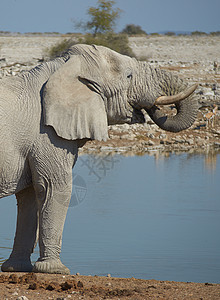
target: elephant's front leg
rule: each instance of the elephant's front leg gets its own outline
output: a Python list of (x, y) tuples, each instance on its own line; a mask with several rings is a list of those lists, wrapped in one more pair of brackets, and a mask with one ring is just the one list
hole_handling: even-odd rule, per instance
[(33, 270), (35, 272), (49, 273), (66, 274), (70, 273), (69, 269), (63, 265), (60, 259), (61, 246), (62, 242), (62, 234), (67, 211), (69, 203), (71, 197), (72, 185), (71, 187), (72, 180), (71, 173), (68, 179), (67, 176), (64, 181), (62, 177), (58, 176), (57, 180), (58, 182), (51, 181), (45, 178), (44, 179), (44, 184), (39, 184), (36, 186), (38, 198), (39, 206), (39, 240), (40, 256), (38, 260), (35, 264)]
[(17, 215), (17, 224), (15, 237), (14, 241), (13, 250), (8, 260), (3, 263), (1, 267), (2, 271), (17, 272), (31, 272), (33, 267), (30, 260), (31, 253), (32, 253), (37, 240), (38, 218), (38, 210), (35, 192), (32, 186), (16, 194), (18, 210)]
[(69, 274), (70, 272), (68, 268), (63, 265), (60, 259), (61, 246), (62, 242), (62, 236), (64, 224), (72, 190), (72, 169), (76, 161), (78, 149), (77, 146), (77, 142), (62, 139), (57, 136), (53, 129), (48, 126), (47, 130), (49, 134), (43, 134), (36, 140), (36, 144), (34, 145), (29, 157), (29, 162), (31, 170), (33, 184), (34, 186), (39, 207), (39, 240), (40, 256), (33, 269), (34, 272), (50, 273)]

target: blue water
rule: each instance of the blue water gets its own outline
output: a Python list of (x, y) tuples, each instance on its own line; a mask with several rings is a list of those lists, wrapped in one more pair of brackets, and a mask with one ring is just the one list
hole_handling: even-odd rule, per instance
[[(73, 194), (64, 229), (63, 242), (61, 257), (63, 263), (69, 267), (72, 274), (78, 272), (83, 275), (105, 275), (110, 274), (117, 277), (131, 277), (148, 279), (220, 283), (220, 154), (200, 155), (186, 154), (164, 156), (135, 156), (131, 157), (115, 156), (84, 156), (80, 157), (74, 170), (74, 179)], [(16, 218), (16, 203), (15, 198), (9, 197), (0, 200), (0, 262), (9, 256), (13, 242)], [(38, 248), (33, 255), (32, 260), (36, 260), (38, 256)]]

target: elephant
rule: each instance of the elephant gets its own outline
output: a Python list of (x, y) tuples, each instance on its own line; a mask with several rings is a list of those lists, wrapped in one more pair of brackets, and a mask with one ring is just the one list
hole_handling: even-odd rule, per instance
[[(198, 85), (189, 85), (177, 76), (167, 71), (153, 67), (149, 64), (118, 53), (104, 46), (78, 44), (71, 47), (59, 57), (43, 62), (29, 71), (23, 72), (15, 76), (3, 78), (0, 82), (0, 186), (0, 198), (10, 195), (15, 194), (17, 201), (17, 222), (13, 248), (9, 258), (1, 266), (2, 271), (55, 273), (60, 274), (70, 274), (69, 269), (60, 261), (63, 228), (72, 190), (72, 169), (77, 161), (78, 149), (90, 140), (106, 141), (108, 137), (108, 125), (128, 123), (144, 123), (145, 111), (159, 127), (167, 131), (176, 132), (189, 128), (194, 122), (197, 116), (198, 106), (198, 97), (194, 91)], [(176, 116), (167, 116), (163, 111), (163, 105), (176, 105)], [(38, 241), (40, 253), (39, 258), (33, 266), (30, 257)]]

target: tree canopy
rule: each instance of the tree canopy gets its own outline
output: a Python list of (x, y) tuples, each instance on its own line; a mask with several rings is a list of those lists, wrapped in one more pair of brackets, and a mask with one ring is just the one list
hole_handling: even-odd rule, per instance
[(92, 31), (93, 35), (95, 36), (99, 33), (112, 32), (117, 20), (119, 18), (121, 11), (119, 8), (112, 8), (115, 3), (115, 1), (98, 0), (97, 5), (98, 3), (98, 7), (90, 7), (86, 13), (90, 16), (91, 20), (86, 23), (85, 28)]

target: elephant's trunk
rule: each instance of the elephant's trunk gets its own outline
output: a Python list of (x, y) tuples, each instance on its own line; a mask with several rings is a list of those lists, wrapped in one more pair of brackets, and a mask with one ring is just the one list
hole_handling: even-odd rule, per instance
[[(158, 71), (157, 69), (157, 77), (154, 76), (155, 84), (158, 82), (157, 93), (158, 95), (155, 100), (154, 104), (151, 108), (147, 107), (143, 107), (147, 112), (151, 118), (158, 126), (164, 130), (173, 132), (177, 132), (189, 128), (194, 122), (197, 116), (198, 108), (198, 97), (193, 93), (197, 86), (198, 85), (193, 85), (192, 87), (188, 87), (181, 79), (174, 75), (168, 72), (162, 70)], [(156, 105), (167, 105), (170, 104), (175, 104), (177, 111), (176, 115), (172, 116), (168, 116), (163, 113)]]
[(191, 95), (191, 96), (185, 99), (180, 102), (175, 104), (177, 110), (177, 114), (174, 116), (167, 116), (155, 105), (150, 109), (145, 109), (153, 121), (162, 129), (167, 131), (176, 132), (187, 129), (188, 128), (193, 124), (197, 116), (198, 108), (197, 98), (195, 95)]

